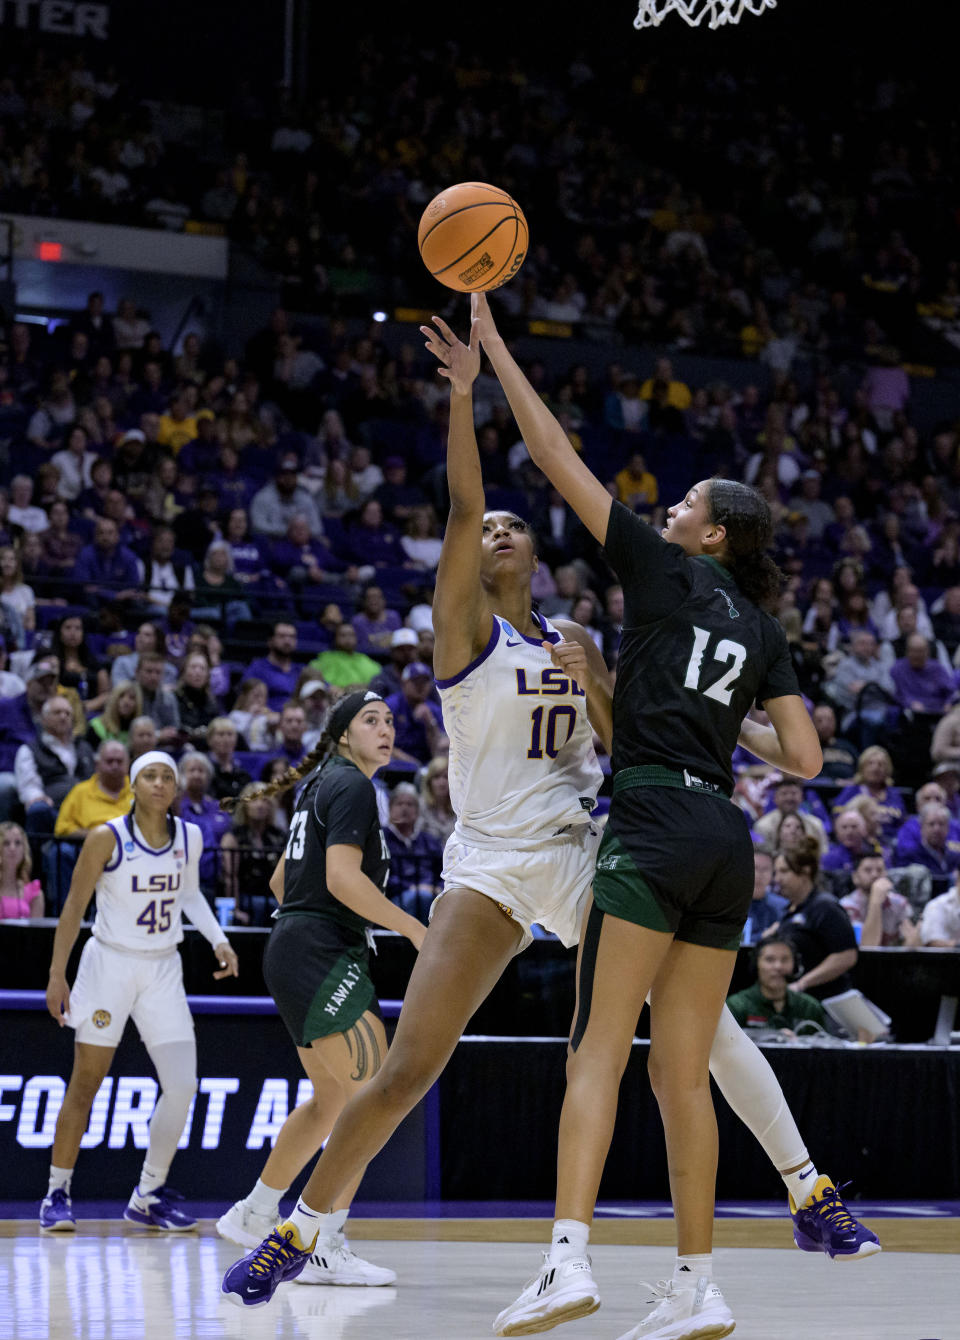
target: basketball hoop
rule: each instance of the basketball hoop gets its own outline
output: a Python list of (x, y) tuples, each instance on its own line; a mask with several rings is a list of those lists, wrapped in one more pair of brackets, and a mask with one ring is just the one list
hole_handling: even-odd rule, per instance
[(705, 18), (709, 19), (708, 28), (716, 29), (727, 24), (737, 24), (745, 12), (757, 15), (776, 7), (776, 0), (639, 0), (638, 12), (634, 22), (635, 29), (658, 27), (670, 13), (675, 12), (690, 26), (699, 26)]

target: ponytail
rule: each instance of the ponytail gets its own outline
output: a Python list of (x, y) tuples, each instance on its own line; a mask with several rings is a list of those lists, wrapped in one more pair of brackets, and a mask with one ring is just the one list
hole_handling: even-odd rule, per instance
[(321, 735), (316, 745), (304, 758), (299, 765), (287, 769), (280, 777), (269, 783), (253, 784), (247, 787), (239, 797), (227, 797), (221, 800), (220, 808), (228, 813), (233, 814), (239, 805), (251, 799), (271, 798), (287, 791), (328, 759), (334, 751), (336, 743), (329, 731), (325, 729)]
[(727, 479), (714, 478), (710, 480), (707, 502), (708, 513), (713, 524), (724, 526), (726, 532), (724, 564), (730, 570), (743, 594), (755, 604), (769, 607), (778, 599), (785, 577), (766, 551), (773, 538), (773, 521), (768, 503), (757, 490), (745, 484)]
[(741, 557), (728, 557), (726, 565), (730, 568), (738, 587), (749, 600), (759, 606), (767, 608), (774, 606), (782, 590), (785, 581), (784, 574), (769, 555), (760, 553)]

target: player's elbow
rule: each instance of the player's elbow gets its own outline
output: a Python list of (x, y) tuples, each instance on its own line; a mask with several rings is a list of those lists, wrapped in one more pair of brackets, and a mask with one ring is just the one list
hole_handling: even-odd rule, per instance
[(342, 901), (356, 882), (357, 869), (346, 862), (330, 858), (330, 849), (328, 849), (326, 872), (326, 882), (328, 890), (334, 897)]
[(326, 874), (326, 882), (329, 893), (338, 899), (341, 899), (341, 895), (347, 891), (349, 883), (340, 872), (330, 869), (329, 865)]
[(806, 742), (801, 746), (796, 746), (785, 751), (785, 768), (790, 774), (805, 779), (812, 779), (819, 775), (823, 766), (822, 750), (818, 739), (815, 735), (812, 741)]
[(823, 764), (822, 755), (818, 749), (816, 756), (796, 762), (789, 770), (792, 774), (806, 780), (814, 779), (820, 774)]

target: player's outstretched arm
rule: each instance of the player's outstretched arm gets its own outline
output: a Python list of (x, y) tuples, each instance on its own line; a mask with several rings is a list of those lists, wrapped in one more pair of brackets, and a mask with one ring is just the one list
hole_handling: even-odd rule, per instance
[(52, 1017), (63, 1027), (70, 1002), (70, 991), (66, 981), (66, 968), (78, 934), (83, 917), (89, 905), (98, 880), (115, 851), (116, 839), (112, 830), (104, 825), (92, 830), (84, 840), (72, 875), (70, 889), (56, 928), (46, 995), (47, 1008)]
[(419, 950), (427, 929), (420, 921), (404, 911), (384, 895), (361, 869), (362, 853), (361, 848), (348, 843), (334, 843), (326, 848), (326, 882), (330, 893), (344, 905), (367, 921), (404, 935)]
[(485, 294), (473, 295), (473, 325), (471, 341), (477, 331), (483, 348), (503, 388), (531, 458), (564, 497), (601, 545), (605, 542), (612, 499), (604, 486), (585, 465), (574, 450), (560, 425), (531, 385), (511, 355), (497, 329)]
[(484, 510), (483, 481), (474, 427), (472, 387), (480, 366), (479, 337), (471, 333), (470, 345), (464, 345), (440, 317), (433, 318), (436, 329), (422, 325), (427, 349), (439, 360), (439, 374), (450, 383), (450, 416), (448, 436), (447, 477), (451, 501), (438, 568), (432, 612), (436, 641), (434, 664), (439, 678), (450, 678), (459, 673), (480, 652), (490, 636), (492, 622), (480, 582), (481, 529)]
[(746, 717), (741, 726), (738, 743), (759, 758), (794, 776), (812, 778), (818, 776), (823, 764), (821, 746), (814, 726), (802, 698), (797, 695), (786, 695), (764, 701), (763, 706), (772, 723), (768, 727)]

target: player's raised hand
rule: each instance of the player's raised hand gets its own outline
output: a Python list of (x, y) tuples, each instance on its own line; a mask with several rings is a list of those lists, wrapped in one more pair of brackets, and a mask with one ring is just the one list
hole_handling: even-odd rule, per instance
[(426, 325), (419, 327), (425, 338), (426, 347), (440, 362), (439, 373), (450, 382), (453, 392), (460, 395), (467, 394), (479, 372), (480, 365), (479, 338), (471, 331), (470, 345), (465, 345), (458, 339), (449, 326), (442, 318), (436, 316), (432, 318), (436, 330)]
[(476, 338), (482, 346), (500, 338), (486, 294), (481, 292), (471, 294), (471, 344)]
[(544, 641), (541, 645), (549, 652), (555, 666), (561, 669), (577, 683), (579, 687), (585, 690), (590, 677), (586, 650), (582, 644), (576, 641), (563, 641), (556, 643)]
[(230, 976), (239, 977), (239, 965), (236, 953), (226, 940), (215, 946), (214, 953), (220, 965), (221, 970), (213, 972), (213, 977), (217, 980)]
[(65, 979), (62, 975), (51, 973), (46, 990), (46, 1003), (49, 1013), (62, 1028), (66, 1025), (66, 1016), (70, 1007), (70, 990)]

